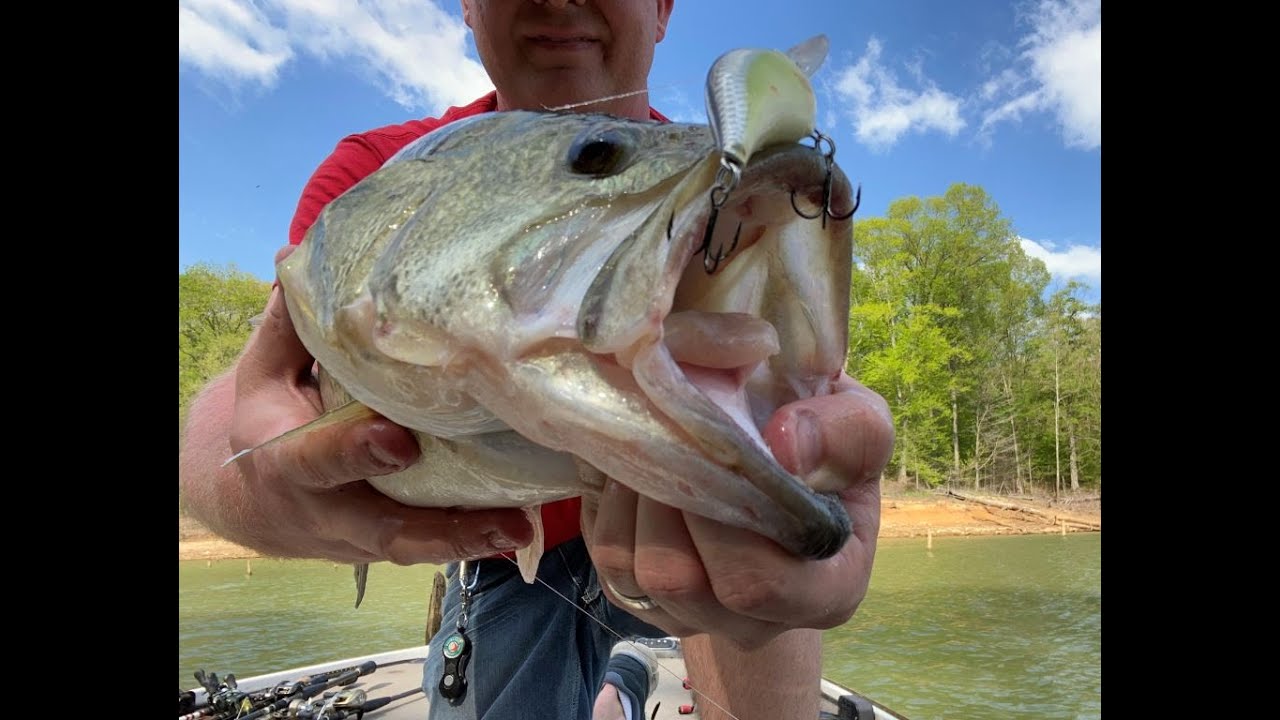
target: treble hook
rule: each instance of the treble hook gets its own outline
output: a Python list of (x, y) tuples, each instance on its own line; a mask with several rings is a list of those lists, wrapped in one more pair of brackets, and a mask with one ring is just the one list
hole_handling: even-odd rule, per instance
[(847, 213), (840, 215), (833, 214), (830, 209), (832, 177), (829, 173), (824, 181), (823, 198), (823, 208), (813, 215), (808, 215), (799, 209), (795, 201), (795, 190), (791, 190), (791, 203), (794, 211), (800, 216), (806, 219), (815, 219), (822, 216), (822, 225), (825, 229), (827, 219), (846, 220), (853, 216), (860, 205), (861, 185), (857, 187), (853, 206)]
[(719, 211), (727, 201), (729, 195), (739, 182), (741, 175), (741, 167), (737, 162), (726, 157), (722, 157), (721, 166), (716, 175), (716, 183), (710, 191), (710, 210), (702, 244), (695, 252), (703, 253), (704, 271), (709, 275), (715, 272), (720, 262), (730, 255), (738, 244), (741, 230), (740, 222), (729, 250), (725, 252), (722, 245), (717, 249), (713, 259), (710, 250), (710, 245)]
[(856, 189), (853, 206), (846, 214), (840, 215), (833, 215), (830, 213), (829, 202), (826, 208), (826, 216), (836, 220), (846, 220), (853, 216), (860, 205), (861, 190), (861, 186), (860, 182)]
[[(723, 246), (717, 249), (714, 260), (709, 253), (704, 250), (703, 263), (705, 272), (709, 275), (713, 274), (718, 268), (719, 263), (728, 257), (738, 245), (743, 223), (739, 222), (732, 242), (727, 252), (723, 250)], [(709, 234), (707, 240), (704, 240), (704, 245), (709, 245)]]
[(809, 215), (800, 210), (796, 203), (795, 198), (796, 190), (792, 189), (790, 199), (794, 211), (804, 219), (813, 219), (822, 218), (822, 226), (825, 230), (828, 217), (837, 220), (846, 220), (854, 215), (860, 204), (861, 185), (858, 186), (853, 207), (848, 213), (841, 215), (836, 215), (831, 212), (831, 200), (833, 180), (832, 171), (836, 147), (833, 139), (815, 129), (811, 136), (815, 140), (814, 149), (821, 152), (821, 146), (825, 142), (829, 149), (823, 154), (826, 165), (826, 173), (824, 178), (822, 207), (816, 214)]

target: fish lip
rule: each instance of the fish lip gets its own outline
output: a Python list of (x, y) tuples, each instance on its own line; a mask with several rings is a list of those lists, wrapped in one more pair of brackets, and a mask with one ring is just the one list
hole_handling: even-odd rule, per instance
[(853, 531), (852, 519), (836, 495), (825, 493), (814, 493), (817, 499), (827, 512), (832, 521), (830, 525), (816, 524), (806, 527), (803, 535), (798, 539), (795, 550), (798, 555), (813, 560), (823, 560), (838, 554), (847, 543)]
[[(789, 191), (821, 189), (829, 172), (832, 179), (831, 191), (833, 200), (831, 214), (844, 215), (852, 206), (853, 188), (840, 166), (829, 161), (827, 156), (810, 146), (794, 144), (776, 146), (757, 153), (743, 170), (735, 193), (756, 191), (773, 179), (781, 180), (782, 186)], [(735, 195), (730, 193), (730, 206)]]
[[(742, 170), (739, 181), (720, 210), (720, 222), (759, 194), (786, 193), (795, 195), (797, 205), (810, 214), (821, 211), (821, 194), (827, 174), (831, 174), (831, 215), (844, 216), (853, 206), (853, 187), (842, 169), (813, 147), (799, 144), (772, 146), (756, 153)], [(699, 260), (702, 253), (702, 234), (710, 215), (709, 195), (713, 186), (708, 186), (705, 193), (696, 194), (691, 200), (675, 210), (673, 218), (684, 214), (677, 226), (672, 228), (672, 236), (683, 238), (689, 264)], [(718, 274), (744, 250), (750, 246), (750, 242), (724, 259), (712, 274)], [(828, 218), (827, 222), (851, 223), (850, 219), (835, 221)]]

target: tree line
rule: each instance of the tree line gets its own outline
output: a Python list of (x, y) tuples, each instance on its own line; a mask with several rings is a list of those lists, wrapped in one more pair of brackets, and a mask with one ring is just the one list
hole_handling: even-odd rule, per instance
[(946, 484), (1006, 492), (1101, 490), (1101, 308), (1082, 299), (1088, 288), (1074, 281), (1046, 296), (1050, 277), (1042, 261), (1026, 255), (1010, 221), (981, 187), (957, 183), (939, 197), (905, 197), (892, 202), (885, 216), (855, 221), (854, 238), (856, 271), (851, 288), (849, 373), (884, 396), (893, 410), (897, 435), (889, 476), (921, 488)]
[(242, 349), (252, 329), (251, 321), (263, 312), (270, 294), (271, 284), (233, 266), (221, 267), (205, 263), (198, 263), (183, 270), (179, 276), (179, 426), (181, 431), (192, 399), (206, 383), (232, 366)]
[[(885, 216), (856, 220), (854, 232), (856, 270), (852, 281), (848, 372), (885, 397), (893, 412), (898, 435), (888, 474), (902, 484), (923, 488), (947, 484), (999, 492), (1059, 492), (1101, 488), (1101, 304), (1084, 301), (1088, 288), (1073, 282), (1048, 294), (1050, 276), (1042, 262), (1025, 254), (1010, 221), (981, 187), (955, 183), (942, 196), (894, 200)], [(179, 432), (193, 397), (205, 383), (231, 366), (252, 330), (251, 319), (263, 312), (271, 284), (235, 268), (196, 264), (179, 275)]]

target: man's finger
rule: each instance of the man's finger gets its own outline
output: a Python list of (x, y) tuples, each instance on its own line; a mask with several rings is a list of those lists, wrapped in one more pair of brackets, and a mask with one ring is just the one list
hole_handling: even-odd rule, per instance
[(611, 478), (606, 481), (590, 524), (583, 527), (584, 539), (589, 538), (590, 554), (600, 576), (618, 592), (637, 596), (641, 594), (634, 577), (637, 493)]
[[(259, 476), (288, 475), (292, 481), (311, 489), (326, 490), (369, 477), (384, 475), (403, 470), (419, 458), (419, 450), (416, 439), (410, 431), (385, 419), (377, 419), (323, 428), (261, 449), (248, 455), (245, 459), (256, 463)], [(286, 425), (271, 438), (290, 429)]]
[(402, 565), (448, 562), (459, 559), (475, 559), (513, 550), (526, 545), (532, 540), (533, 531), (522, 510), (502, 509), (466, 511), (405, 506), (378, 492), (366, 483), (351, 483), (328, 497), (335, 500), (312, 506), (312, 524), (321, 535), (343, 539), (359, 551), (375, 560), (385, 560)]
[(276, 253), (274, 259), (274, 264), (277, 265), (283, 260), (293, 253), (298, 247), (297, 245), (287, 244), (279, 249)]
[(891, 414), (885, 401), (877, 394), (845, 376), (834, 394), (797, 401), (782, 407), (773, 415), (764, 429), (763, 435), (780, 464), (820, 491), (839, 491), (860, 483), (877, 478), (891, 457), (894, 443), (894, 429)]
[[(299, 378), (309, 375), (314, 360), (299, 338), (288, 311), (283, 288), (277, 280), (273, 285), (264, 314), (263, 322), (251, 335), (237, 369), (238, 388), (250, 390), (266, 383), (281, 379), (296, 383)], [(286, 245), (276, 253), (275, 260), (277, 264), (298, 248), (293, 245)]]
[[(851, 540), (839, 554), (821, 561), (800, 561), (779, 546), (749, 531), (724, 525), (686, 512), (688, 530), (709, 573), (709, 579), (717, 600), (732, 612), (759, 620), (789, 627), (829, 628), (847, 621), (865, 594), (874, 544), (870, 550), (857, 539)], [(832, 593), (832, 588), (843, 589), (838, 595)]]
[(263, 323), (254, 330), (237, 365), (237, 394), (253, 390), (264, 385), (284, 380), (292, 384), (309, 375), (314, 361), (296, 333), (285, 300), (283, 289), (277, 286), (272, 291), (265, 310)]
[(685, 519), (693, 515), (642, 496), (637, 507), (635, 577), (644, 594), (650, 596), (679, 626), (706, 629), (732, 638), (741, 643), (752, 644), (773, 637), (781, 629), (735, 612), (726, 612), (726, 608), (715, 595), (708, 577), (717, 571), (705, 561), (686, 527)]

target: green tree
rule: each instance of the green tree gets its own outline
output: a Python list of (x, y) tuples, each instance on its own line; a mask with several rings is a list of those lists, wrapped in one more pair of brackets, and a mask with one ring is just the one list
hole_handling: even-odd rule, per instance
[(1043, 263), (1020, 252), (1006, 255), (1007, 273), (1001, 273), (991, 288), (991, 305), (987, 314), (984, 332), (974, 334), (975, 352), (983, 360), (968, 369), (974, 379), (967, 406), (972, 418), (966, 444), (972, 443), (972, 454), (965, 469), (967, 477), (971, 473), (974, 487), (982, 487), (984, 477), (1011, 487), (1015, 492), (1024, 493), (1024, 459), (1030, 459), (1029, 433), (1024, 415), (1024, 388), (1031, 381), (1027, 349), (1043, 311), (1042, 294), (1049, 281), (1049, 275)]
[[(1010, 222), (981, 187), (955, 183), (941, 197), (907, 197), (892, 202), (885, 217), (861, 220), (855, 226), (855, 250), (859, 268), (851, 288), (850, 371), (891, 400), (897, 416), (899, 448), (896, 464), (900, 479), (911, 471), (935, 483), (948, 477), (956, 479), (972, 468), (976, 484), (981, 470), (1010, 452), (1016, 427), (1011, 368), (1000, 368), (1003, 360), (1020, 356), (1030, 318), (1049, 277), (1042, 263), (1025, 255)], [(1017, 460), (1006, 463), (1016, 470)]]
[(938, 322), (955, 311), (935, 306), (898, 307), (882, 302), (864, 302), (851, 308), (851, 338), (858, 338), (852, 343), (848, 371), (888, 400), (893, 411), (897, 435), (895, 464), (899, 481), (904, 482), (911, 476), (930, 485), (938, 484), (946, 468), (936, 460), (945, 454), (948, 370), (952, 358), (963, 352), (950, 344)]
[(230, 367), (242, 349), (251, 331), (250, 320), (263, 311), (270, 293), (271, 284), (232, 266), (222, 267), (201, 263), (189, 267), (179, 275), (179, 417), (180, 431), (193, 396), (210, 380)]
[(1078, 491), (1082, 484), (1100, 485), (1101, 465), (1101, 315), (1100, 304), (1090, 304), (1080, 298), (1085, 286), (1071, 282), (1052, 295), (1047, 304), (1036, 347), (1041, 402), (1042, 434), (1046, 436), (1045, 451), (1050, 450), (1055, 493), (1067, 490)]

